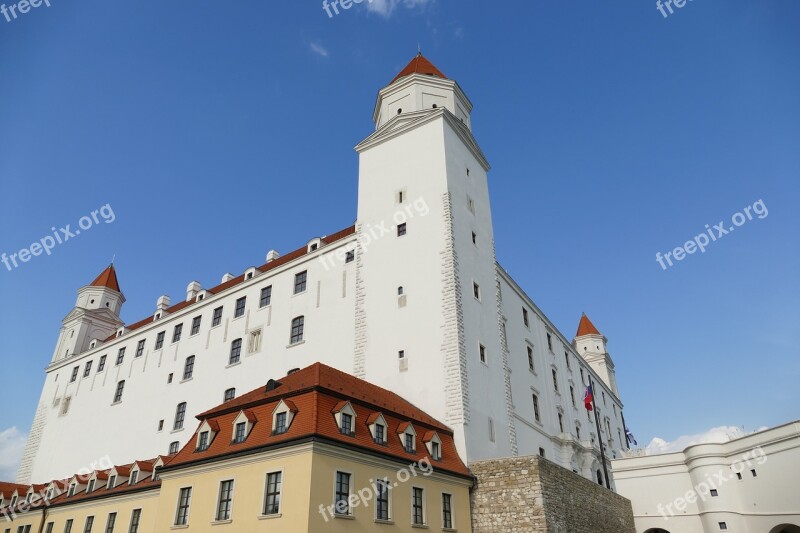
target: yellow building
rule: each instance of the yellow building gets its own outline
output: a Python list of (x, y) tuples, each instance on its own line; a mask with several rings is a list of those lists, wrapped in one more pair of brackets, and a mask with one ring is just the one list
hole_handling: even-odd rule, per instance
[(385, 531), (409, 532), (418, 530), (471, 532), (469, 494), (473, 482), (471, 474), (457, 454), (451, 430), (394, 393), (318, 363), (198, 415), (200, 424), (193, 438), (175, 455), (121, 466), (35, 487), (0, 486), (0, 514), (15, 519), (0, 524), (0, 533), (182, 532), (358, 532)]

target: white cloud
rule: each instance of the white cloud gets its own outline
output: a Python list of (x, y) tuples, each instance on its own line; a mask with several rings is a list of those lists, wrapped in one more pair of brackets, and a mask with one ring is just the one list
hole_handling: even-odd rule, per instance
[[(681, 436), (671, 441), (667, 441), (661, 438), (656, 437), (645, 447), (646, 455), (653, 455), (683, 451), (686, 447), (697, 444), (710, 443), (724, 443), (737, 438), (747, 435), (741, 428), (734, 426), (718, 426), (698, 434)], [(767, 428), (763, 427), (756, 430), (755, 432), (762, 431)]]
[(369, 11), (376, 13), (388, 18), (398, 7), (404, 7), (410, 9), (418, 7), (423, 7), (432, 3), (436, 0), (367, 0), (367, 7)]
[(16, 475), (23, 453), (27, 438), (27, 436), (21, 432), (16, 427), (12, 427), (0, 432), (0, 481), (15, 482)]
[(309, 42), (310, 49), (315, 53), (323, 57), (328, 57), (329, 53), (327, 49), (320, 44), (315, 42), (311, 42), (310, 44)]

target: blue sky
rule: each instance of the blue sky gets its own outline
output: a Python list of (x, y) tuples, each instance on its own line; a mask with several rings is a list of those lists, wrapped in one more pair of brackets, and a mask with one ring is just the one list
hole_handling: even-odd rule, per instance
[[(797, 418), (800, 320), (800, 209), (800, 4), (789, 0), (690, 2), (665, 19), (651, 2), (470, 2), (450, 0), (374, 0), (329, 18), (319, 1), (261, 2), (52, 0), (8, 23), (0, 15), (0, 252), (12, 253), (108, 203), (117, 217), (12, 270), (0, 268), (0, 479), (15, 469), (62, 319), (73, 306), (77, 289), (92, 280), (114, 256), (127, 301), (122, 316), (129, 323), (150, 314), (160, 293), (179, 298), (193, 278), (206, 285), (260, 262), (268, 249), (292, 250), (310, 238), (352, 225), (356, 214), (357, 157), (352, 147), (372, 131), (371, 114), (376, 94), (414, 55), (418, 46), (448, 77), (456, 78), (474, 103), (473, 130), (493, 166), (490, 179), (498, 259), (569, 338), (584, 310), (609, 340), (629, 424), (640, 442), (698, 434), (717, 426), (769, 427)], [(655, 252), (666, 253), (760, 199), (769, 211), (664, 271), (656, 261)]]

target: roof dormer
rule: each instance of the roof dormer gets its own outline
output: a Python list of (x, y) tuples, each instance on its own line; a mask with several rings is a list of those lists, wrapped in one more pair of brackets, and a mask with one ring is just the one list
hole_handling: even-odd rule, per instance
[(254, 414), (248, 410), (242, 410), (233, 421), (232, 428), (232, 443), (240, 443), (246, 440), (257, 420)]
[(319, 249), (323, 246), (324, 242), (321, 238), (314, 238), (307, 243), (307, 252), (310, 253), (315, 251)]
[(371, 434), (373, 440), (376, 444), (387, 445), (387, 434), (386, 430), (387, 424), (382, 414), (383, 413), (373, 413), (368, 418), (366, 423)]
[(250, 267), (245, 271), (244, 276), (244, 280), (250, 280), (257, 276), (260, 272), (259, 268), (254, 267)]
[(216, 421), (212, 420), (211, 421), (205, 420), (198, 429), (196, 440), (196, 451), (201, 452), (207, 450), (210, 446), (220, 429), (219, 425)]
[(287, 432), (291, 425), (294, 417), (298, 411), (296, 405), (290, 400), (281, 400), (274, 409), (272, 415), (272, 435), (279, 435)]
[(403, 422), (398, 427), (398, 436), (405, 451), (412, 454), (416, 452), (416, 440), (417, 434), (411, 422)]
[(436, 431), (427, 431), (423, 437), (423, 441), (431, 458), (436, 461), (442, 460), (442, 442)]
[(342, 401), (335, 406), (333, 412), (339, 432), (344, 435), (351, 436), (355, 436), (355, 425), (356, 413), (349, 401)]

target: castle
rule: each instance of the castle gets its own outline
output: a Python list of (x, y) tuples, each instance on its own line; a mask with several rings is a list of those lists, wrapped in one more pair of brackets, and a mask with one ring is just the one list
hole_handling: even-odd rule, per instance
[[(218, 284), (208, 288), (193, 280), (178, 303), (160, 296), (151, 315), (129, 325), (119, 318), (125, 298), (113, 264), (80, 291), (74, 308), (65, 318), (51, 359), (17, 480), (21, 484), (67, 477), (107, 455), (115, 465), (176, 452), (194, 438), (194, 416), (317, 360), (396, 393), (452, 428), (454, 445), (465, 462), (522, 455), (541, 455), (587, 478), (603, 483), (600, 442), (611, 459), (627, 448), (622, 404), (605, 338), (584, 314), (573, 339), (562, 334), (496, 260), (488, 181), (489, 164), (472, 132), (472, 104), (460, 86), (420, 54), (379, 92), (373, 114), (376, 130), (355, 148), (359, 155), (358, 211), (355, 226), (314, 239), (290, 253), (268, 252), (264, 262), (236, 275), (226, 273)], [(594, 414), (585, 410), (581, 399), (591, 379), (601, 430), (597, 432)]]

